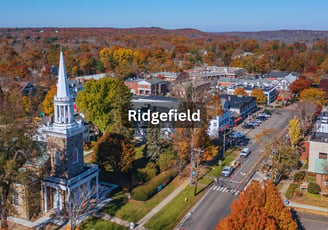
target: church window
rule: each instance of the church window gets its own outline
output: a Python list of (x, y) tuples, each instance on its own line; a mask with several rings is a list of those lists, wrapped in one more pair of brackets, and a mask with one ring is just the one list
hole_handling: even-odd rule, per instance
[(13, 191), (13, 204), (15, 205), (19, 205), (19, 195), (17, 190), (15, 188)]
[(73, 163), (77, 163), (78, 161), (78, 153), (79, 153), (77, 148), (74, 149)]
[(60, 153), (57, 149), (54, 154), (54, 163), (55, 165), (59, 165), (60, 163)]

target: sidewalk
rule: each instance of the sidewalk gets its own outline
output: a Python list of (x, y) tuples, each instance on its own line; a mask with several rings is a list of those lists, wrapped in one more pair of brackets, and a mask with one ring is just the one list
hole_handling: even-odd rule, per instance
[[(310, 205), (302, 204), (296, 202), (290, 201), (289, 200), (289, 205), (286, 206), (292, 207), (305, 209), (317, 211), (326, 212), (328, 213), (328, 208), (324, 208)], [(280, 190), (282, 200), (285, 202), (286, 199), (285, 195), (285, 191), (286, 192), (291, 182), (293, 181), (289, 180), (285, 180), (284, 182), (283, 180), (283, 185), (281, 189)]]
[(140, 230), (144, 229), (146, 229), (142, 226), (146, 223), (155, 215), (172, 200), (181, 192), (183, 191), (185, 187), (189, 184), (189, 179), (188, 179), (176, 189), (167, 197), (153, 209), (137, 223), (137, 225), (136, 229)]

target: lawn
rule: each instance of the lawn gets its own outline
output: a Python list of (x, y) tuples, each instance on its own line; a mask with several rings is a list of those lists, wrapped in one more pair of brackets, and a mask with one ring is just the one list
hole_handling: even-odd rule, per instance
[(112, 197), (113, 201), (106, 205), (102, 211), (112, 216), (115, 216), (122, 219), (133, 222), (137, 222), (147, 214), (151, 210), (156, 206), (177, 188), (184, 180), (184, 178), (176, 178), (160, 192), (153, 197), (147, 201), (142, 201), (128, 200), (126, 195), (122, 192), (116, 194)]
[(184, 190), (167, 205), (148, 222), (146, 223), (145, 227), (154, 230), (160, 229), (162, 230), (169, 229), (173, 229), (183, 217), (196, 202), (200, 198), (203, 191), (206, 187), (213, 183), (213, 179), (221, 174), (222, 168), (230, 163), (237, 155), (239, 151), (238, 149), (232, 149), (227, 152), (226, 158), (223, 160), (221, 165), (214, 165), (210, 167), (203, 177), (198, 180), (199, 187), (197, 196), (194, 196), (194, 187), (189, 186)]
[(79, 229), (82, 230), (92, 230), (90, 229), (97, 230), (128, 230), (129, 228), (113, 223), (108, 221), (93, 217), (90, 218), (81, 224), (79, 225)]
[(328, 201), (327, 197), (325, 197), (319, 194), (312, 194), (307, 192), (303, 192), (305, 193), (300, 197), (295, 197), (291, 200), (298, 203), (302, 203), (303, 204), (316, 206), (326, 208), (328, 207)]

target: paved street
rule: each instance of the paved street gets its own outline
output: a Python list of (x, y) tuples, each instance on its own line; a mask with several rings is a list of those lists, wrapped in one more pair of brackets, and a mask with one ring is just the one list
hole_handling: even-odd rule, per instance
[(278, 131), (282, 131), (287, 125), (291, 115), (289, 111), (283, 111), (281, 110), (274, 113), (271, 118), (262, 123), (260, 126), (253, 130), (241, 130), (247, 135), (242, 145), (248, 145), (252, 151), (248, 158), (240, 159), (241, 165), (233, 174), (230, 178), (220, 178), (220, 181), (216, 184), (212, 185), (207, 192), (196, 206), (192, 208), (190, 212), (185, 217), (181, 223), (177, 227), (177, 229), (192, 230), (205, 229), (203, 230), (214, 229), (217, 223), (227, 215), (230, 211), (230, 206), (235, 198), (248, 182), (248, 181), (255, 169), (254, 167), (260, 158), (260, 150), (258, 144), (254, 143), (253, 139), (255, 135), (266, 129), (273, 128), (277, 129)]
[(297, 219), (299, 230), (313, 230), (311, 229), (320, 230), (328, 230), (328, 215), (326, 216), (319, 215), (305, 212), (301, 211), (297, 211), (295, 214), (295, 216)]

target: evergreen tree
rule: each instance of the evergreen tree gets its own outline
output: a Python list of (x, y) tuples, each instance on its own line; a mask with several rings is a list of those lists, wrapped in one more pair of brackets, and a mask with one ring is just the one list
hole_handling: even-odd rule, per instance
[(145, 156), (148, 158), (152, 161), (156, 161), (159, 157), (163, 150), (162, 142), (160, 134), (160, 129), (159, 125), (156, 125), (149, 123), (148, 127), (146, 131), (146, 137)]

